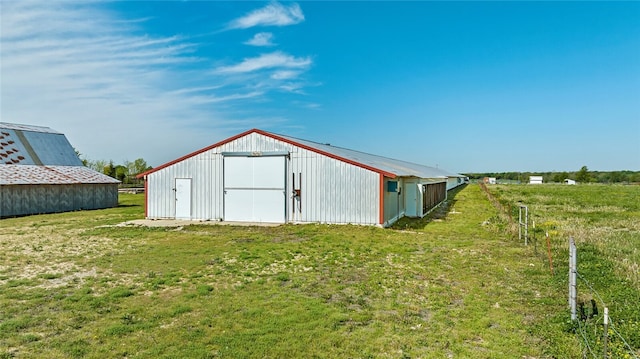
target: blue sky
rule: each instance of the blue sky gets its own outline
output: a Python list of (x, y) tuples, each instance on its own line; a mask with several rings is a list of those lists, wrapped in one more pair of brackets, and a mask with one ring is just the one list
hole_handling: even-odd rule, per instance
[(4, 1), (0, 2), (0, 121), (48, 126), (65, 133), (73, 145), (89, 159), (123, 161), (143, 157), (153, 167), (246, 130), (255, 128), (460, 172), (519, 171), (573, 171), (585, 165), (594, 170), (640, 170), (640, 2), (349, 2), (331, 1), (303, 2), (135, 1)]

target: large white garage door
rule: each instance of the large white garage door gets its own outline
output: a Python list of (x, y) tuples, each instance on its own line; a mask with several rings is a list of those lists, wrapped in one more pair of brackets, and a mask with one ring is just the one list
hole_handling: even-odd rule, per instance
[(285, 223), (285, 157), (281, 156), (253, 157), (225, 156), (224, 161), (224, 221), (239, 221), (262, 222)]

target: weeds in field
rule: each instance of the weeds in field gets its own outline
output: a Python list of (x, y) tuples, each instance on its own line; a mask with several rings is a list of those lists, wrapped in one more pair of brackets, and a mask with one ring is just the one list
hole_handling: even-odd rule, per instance
[[(581, 357), (578, 344), (561, 317), (566, 311), (563, 280), (549, 275), (545, 262), (531, 256), (530, 251), (501, 231), (498, 212), (488, 203), (478, 186), (469, 186), (451, 195), (447, 204), (422, 220), (401, 219), (392, 230), (359, 226), (289, 225), (273, 228), (191, 225), (178, 229), (131, 227), (104, 227), (143, 216), (142, 195), (126, 195), (121, 198), (128, 206), (106, 210), (37, 216), (3, 220), (0, 247), (0, 357), (280, 357), (405, 357), (446, 358)], [(564, 220), (548, 219), (550, 226), (564, 232)]]
[[(611, 316), (619, 320), (618, 329), (628, 338), (636, 356), (640, 356), (640, 305), (640, 274), (638, 266), (640, 260), (640, 186), (599, 185), (577, 186), (511, 186), (492, 186), (491, 191), (504, 205), (521, 201), (529, 206), (533, 220), (538, 224), (532, 234), (541, 239), (547, 232), (551, 236), (555, 255), (562, 267), (566, 269), (567, 257), (567, 239), (572, 236), (578, 244), (578, 272), (584, 275), (584, 280), (580, 289), (579, 301), (586, 303), (595, 298), (600, 306), (607, 305), (610, 309)], [(593, 333), (602, 333), (602, 317), (599, 322), (586, 322), (583, 327), (572, 326), (571, 330), (590, 333), (591, 338), (584, 333), (579, 336), (585, 338), (589, 337), (595, 350), (600, 350), (600, 345)], [(630, 354), (629, 348), (623, 348), (622, 340), (618, 339), (611, 344), (612, 357), (623, 357)]]

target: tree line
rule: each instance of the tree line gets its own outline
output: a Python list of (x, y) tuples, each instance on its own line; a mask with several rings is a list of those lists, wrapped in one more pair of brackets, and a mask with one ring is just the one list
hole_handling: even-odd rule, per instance
[(543, 176), (544, 183), (561, 183), (566, 179), (571, 179), (581, 183), (640, 183), (640, 171), (632, 171), (628, 170), (616, 171), (590, 171), (587, 166), (583, 166), (580, 170), (572, 172), (563, 171), (559, 172), (554, 171), (548, 172), (498, 172), (470, 173), (464, 174), (472, 180), (479, 179), (486, 177), (492, 177), (501, 180), (506, 180), (527, 183), (529, 180), (529, 176)]
[(152, 169), (143, 158), (139, 158), (131, 162), (129, 161), (125, 161), (121, 164), (115, 164), (112, 159), (108, 161), (104, 160), (96, 160), (94, 161), (81, 157), (82, 164), (87, 167), (121, 181), (123, 185), (142, 185), (142, 180), (134, 177), (138, 174)]

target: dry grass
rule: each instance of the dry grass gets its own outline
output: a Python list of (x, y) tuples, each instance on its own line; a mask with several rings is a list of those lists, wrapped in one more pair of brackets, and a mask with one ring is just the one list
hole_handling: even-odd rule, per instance
[[(116, 224), (142, 217), (141, 195), (124, 195), (121, 207), (109, 210), (38, 216), (4, 220), (0, 240), (0, 357), (96, 358), (113, 357), (250, 357), (487, 358), (577, 358), (580, 354), (574, 336), (567, 333), (561, 321), (548, 323), (548, 313), (566, 314), (565, 285), (548, 273), (547, 264), (504, 232), (504, 224), (477, 186), (470, 186), (450, 197), (449, 203), (422, 220), (402, 220), (394, 230), (357, 226), (295, 225), (278, 227), (186, 226), (175, 228), (149, 228)], [(565, 220), (547, 220), (563, 232)], [(614, 223), (621, 233), (626, 218)]]
[[(605, 305), (609, 307), (611, 316), (618, 325), (618, 329), (634, 349), (640, 347), (640, 259), (640, 186), (604, 185), (563, 186), (557, 185), (529, 186), (525, 185), (504, 185), (490, 187), (491, 191), (505, 207), (520, 202), (528, 206), (530, 211), (530, 218), (538, 225), (530, 232), (534, 238), (534, 245), (540, 244), (540, 254), (544, 253), (544, 237), (546, 233), (550, 235), (553, 247), (553, 256), (561, 271), (565, 271), (568, 242), (569, 237), (575, 238), (578, 250), (578, 270), (580, 281), (578, 288), (578, 299), (586, 303), (594, 299), (600, 306)], [(640, 348), (633, 352), (619, 339), (610, 352), (610, 357), (625, 357), (640, 356)], [(592, 335), (602, 329), (601, 322), (587, 324)], [(596, 335), (592, 344), (596, 347), (601, 346)], [(517, 212), (512, 212), (512, 216), (517, 216)]]

